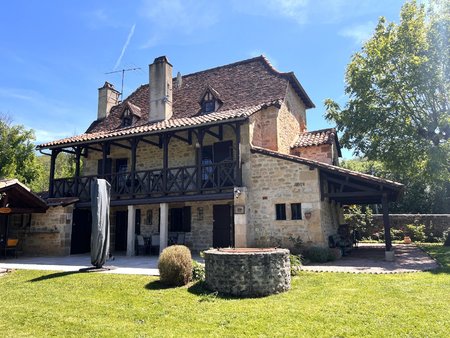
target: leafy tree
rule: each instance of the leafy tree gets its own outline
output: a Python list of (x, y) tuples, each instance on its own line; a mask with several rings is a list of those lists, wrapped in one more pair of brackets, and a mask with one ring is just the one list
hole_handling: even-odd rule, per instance
[[(60, 178), (73, 177), (75, 174), (76, 163), (75, 156), (71, 154), (65, 153), (59, 153), (56, 159), (55, 168), (55, 178)], [(51, 160), (50, 156), (45, 155), (37, 156), (37, 160), (40, 165), (40, 173), (35, 180), (31, 182), (30, 187), (35, 191), (47, 191), (49, 187), (50, 159)]]
[(348, 169), (373, 175), (395, 181), (401, 181), (405, 185), (404, 196), (390, 207), (390, 212), (405, 213), (450, 213), (450, 182), (444, 182), (440, 184), (434, 182), (431, 184), (426, 181), (419, 178), (409, 179), (401, 173), (394, 173), (386, 169), (385, 165), (379, 161), (371, 161), (364, 158), (355, 158), (341, 161), (341, 166)]
[(35, 138), (33, 130), (27, 130), (23, 125), (13, 125), (10, 118), (8, 116), (1, 114), (0, 117), (0, 178), (16, 178), (27, 185), (34, 180), (37, 179), (40, 173), (40, 166), (36, 159), (35, 151), (34, 150), (35, 146), (32, 142)]
[[(355, 149), (356, 155), (363, 155), (368, 159), (382, 162), (384, 167), (399, 181), (410, 185), (417, 190), (428, 191), (440, 194), (445, 192), (448, 199), (450, 176), (450, 111), (450, 80), (450, 1), (431, 1), (427, 13), (423, 5), (418, 5), (415, 0), (405, 3), (401, 11), (401, 19), (399, 24), (387, 23), (385, 19), (381, 18), (371, 39), (364, 44), (361, 51), (355, 54), (347, 68), (345, 91), (349, 98), (347, 103), (343, 109), (334, 101), (327, 99), (325, 103), (327, 109), (326, 118), (335, 122), (339, 131), (344, 132), (340, 142), (346, 147)], [(448, 200), (442, 199), (441, 204), (445, 205)]]

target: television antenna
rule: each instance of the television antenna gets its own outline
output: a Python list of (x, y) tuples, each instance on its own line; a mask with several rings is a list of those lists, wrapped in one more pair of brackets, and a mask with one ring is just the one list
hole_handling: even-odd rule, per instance
[(121, 102), (123, 99), (123, 92), (124, 82), (125, 72), (139, 70), (141, 70), (140, 66), (135, 68), (131, 68), (114, 71), (109, 72), (105, 73), (105, 75), (107, 74), (122, 73), (121, 84), (121, 90), (120, 94), (121, 98)]

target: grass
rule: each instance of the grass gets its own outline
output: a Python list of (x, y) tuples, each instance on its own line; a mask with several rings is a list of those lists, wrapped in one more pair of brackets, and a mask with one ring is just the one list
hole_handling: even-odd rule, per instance
[(292, 288), (289, 292), (264, 298), (244, 299), (224, 298), (204, 290), (200, 283), (178, 288), (165, 288), (154, 278), (142, 276), (84, 273), (61, 273), (23, 270), (10, 273), (0, 278), (0, 332), (3, 337), (38, 336), (130, 336), (134, 337), (157, 336), (316, 336), (320, 337), (401, 336), (448, 336), (450, 329), (450, 248), (433, 245), (422, 247), (438, 258), (444, 267), (433, 272), (387, 275), (376, 275), (332, 273), (302, 273), (292, 281)]

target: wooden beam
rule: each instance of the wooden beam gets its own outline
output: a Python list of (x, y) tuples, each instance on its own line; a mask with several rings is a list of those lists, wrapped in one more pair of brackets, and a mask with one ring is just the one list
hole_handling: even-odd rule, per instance
[(210, 130), (210, 128), (204, 129), (204, 132), (216, 138), (220, 141), (224, 140), (223, 139), (223, 125), (219, 125), (218, 128), (218, 133), (216, 133)]
[(324, 196), (327, 197), (331, 198), (348, 197), (363, 197), (368, 196), (366, 197), (373, 196), (380, 196), (381, 198), (381, 192), (375, 191), (355, 191), (353, 192), (333, 192), (325, 193)]
[(343, 180), (331, 177), (327, 175), (325, 176), (328, 181), (338, 184), (342, 186), (346, 186), (364, 191), (372, 191), (380, 193), (381, 192), (377, 189), (374, 189), (366, 186), (355, 183), (353, 183), (349, 182), (349, 176), (346, 176), (345, 180)]
[(148, 144), (156, 146), (161, 149), (162, 147), (162, 138), (160, 134), (159, 136), (158, 135), (159, 139), (158, 143), (155, 142), (147, 139), (142, 138), (140, 141), (141, 141)]
[(180, 140), (187, 143), (187, 144), (192, 145), (192, 133), (189, 129), (188, 133), (188, 137), (186, 138), (183, 137), (178, 135), (175, 133), (174, 133), (171, 135), (172, 137)]
[(123, 148), (129, 150), (131, 150), (131, 147), (126, 145), (121, 144), (116, 142), (112, 142), (111, 145), (112, 145)]
[(90, 146), (86, 146), (86, 151), (88, 149), (93, 150), (98, 152), (102, 152), (104, 150), (100, 149), (99, 149), (95, 147)]

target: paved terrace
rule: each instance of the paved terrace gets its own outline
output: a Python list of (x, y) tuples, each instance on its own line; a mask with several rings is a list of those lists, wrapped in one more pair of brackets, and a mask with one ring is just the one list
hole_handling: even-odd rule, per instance
[[(438, 263), (415, 245), (405, 245), (403, 244), (395, 245), (395, 261), (391, 262), (384, 261), (384, 245), (376, 244), (360, 244), (358, 248), (353, 250), (351, 254), (337, 261), (320, 264), (312, 264), (301, 267), (303, 271), (324, 272), (372, 273), (378, 274), (381, 273), (403, 273), (425, 271), (435, 269), (439, 267)], [(77, 271), (81, 269), (91, 267), (90, 260), (90, 255), (84, 254), (82, 255), (74, 255), (63, 257), (23, 257), (17, 259), (11, 258), (0, 260), (0, 274), (8, 269), (21, 269), (40, 270), (63, 271)], [(105, 266), (111, 269), (101, 273), (159, 275), (157, 267), (158, 256), (137, 256), (131, 257), (118, 255), (114, 260), (110, 260), (106, 262)], [(193, 256), (197, 261), (201, 262), (204, 260), (197, 256)]]
[(385, 261), (385, 246), (380, 244), (360, 243), (357, 248), (353, 249), (350, 255), (343, 257), (339, 260), (320, 264), (312, 263), (308, 265), (302, 266), (302, 270), (306, 271), (321, 272), (337, 272), (360, 273), (386, 274), (391, 273), (403, 273), (425, 271), (433, 270), (439, 267), (439, 264), (426, 253), (413, 244), (401, 244), (393, 245), (395, 252), (395, 260), (391, 262)]

